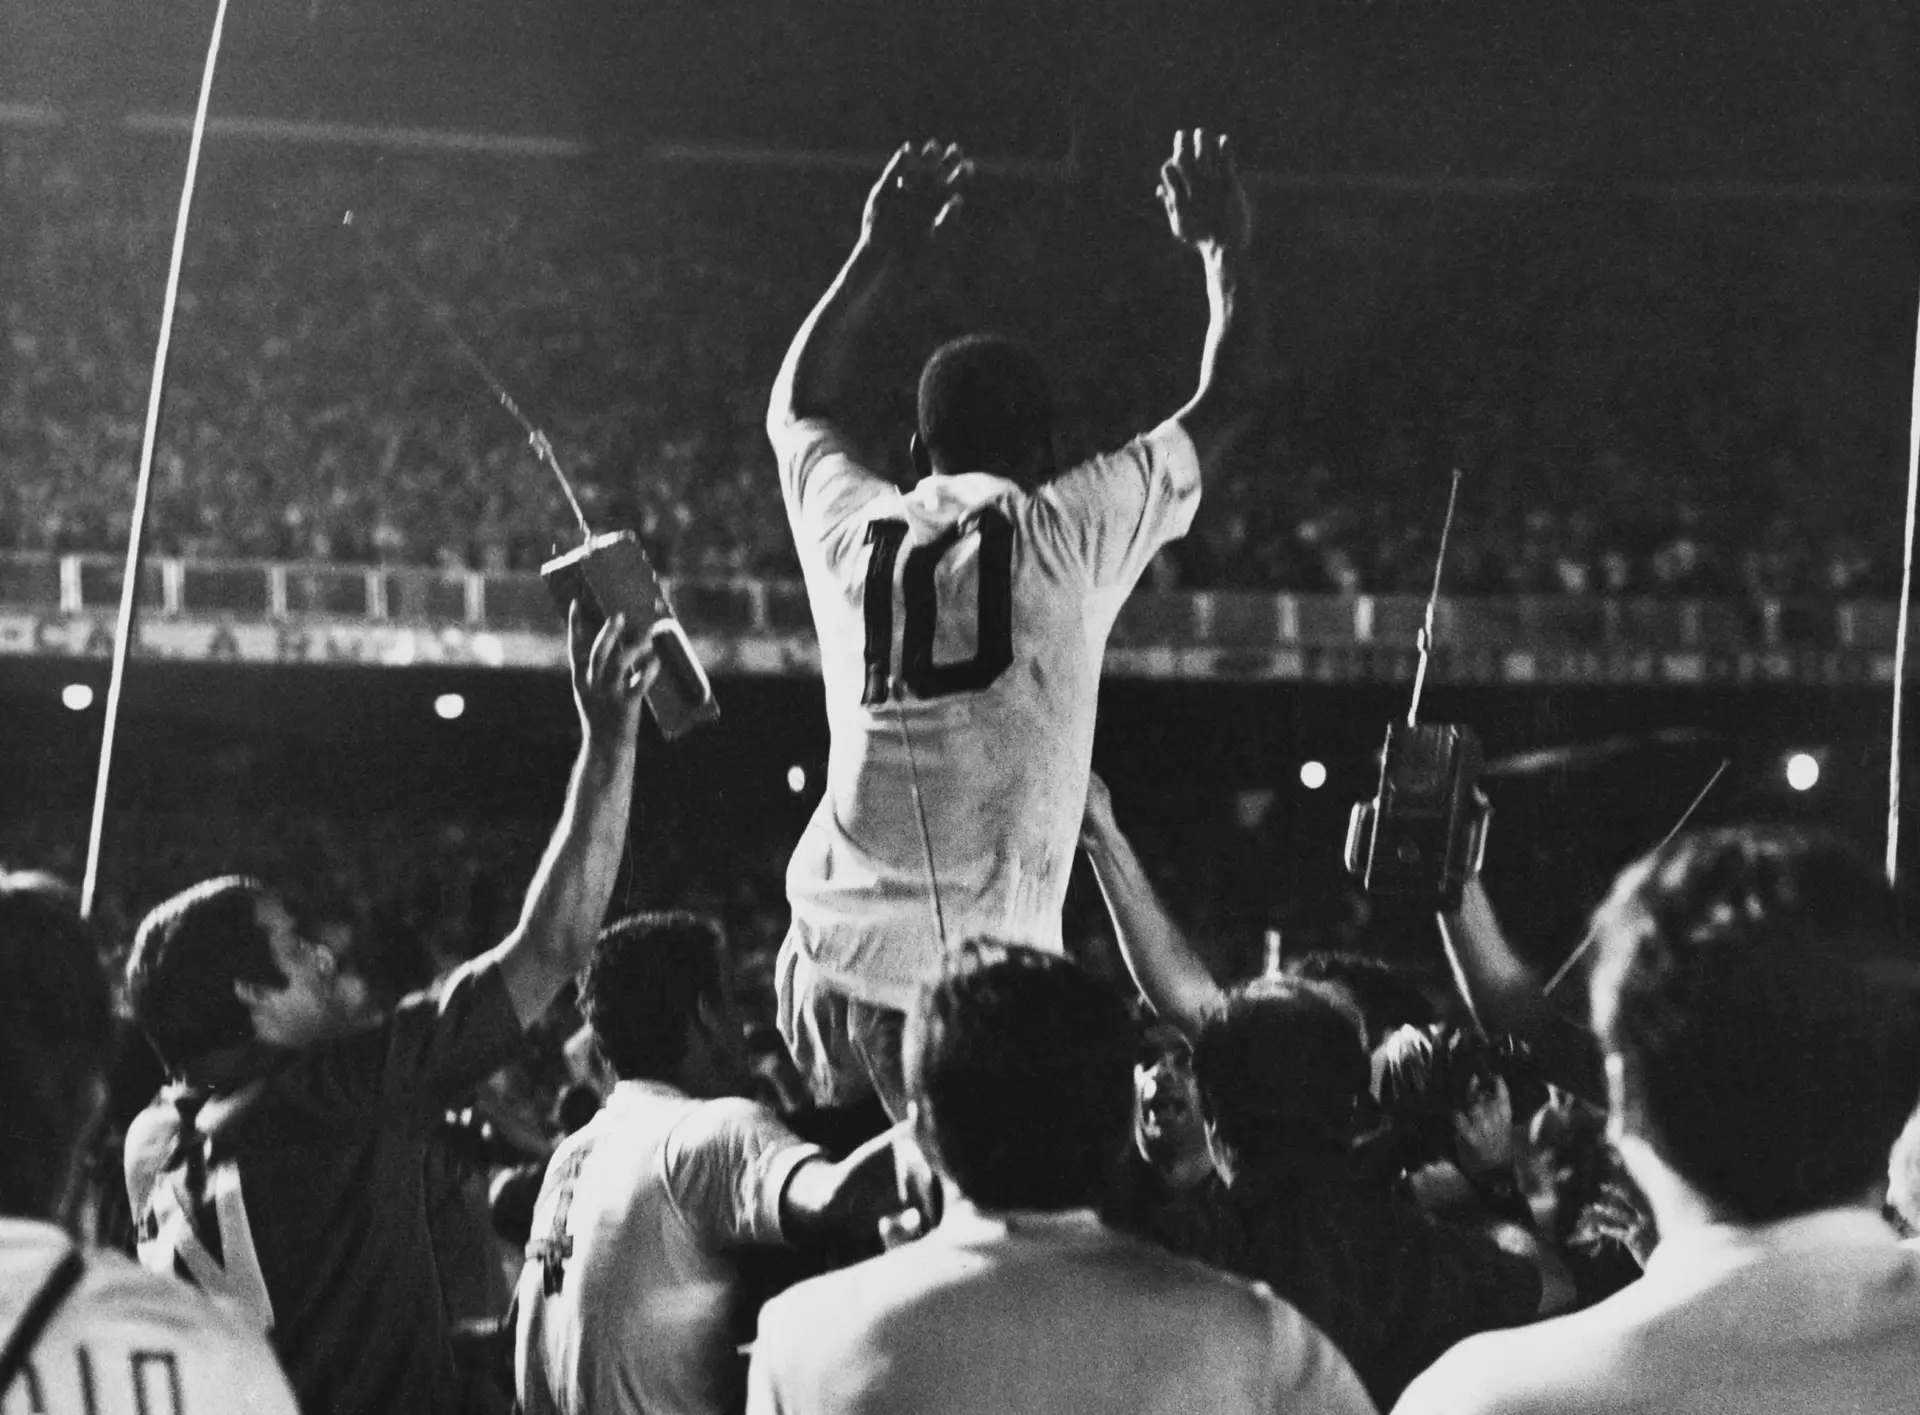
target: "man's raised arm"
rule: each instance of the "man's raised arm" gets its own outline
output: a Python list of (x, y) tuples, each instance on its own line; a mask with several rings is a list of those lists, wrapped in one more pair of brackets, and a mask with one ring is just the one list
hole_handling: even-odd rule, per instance
[(520, 919), (514, 931), (494, 950), (516, 1014), (524, 1028), (542, 1015), (567, 981), (585, 965), (605, 915), (625, 849), (643, 695), (658, 665), (642, 626), (630, 626), (617, 614), (590, 638), (577, 602), (568, 616), (572, 687), (584, 740), (571, 775), (561, 819), (531, 883)]
[(1196, 1036), (1201, 1018), (1219, 1002), (1223, 992), (1159, 899), (1134, 849), (1117, 824), (1106, 784), (1096, 775), (1091, 774), (1080, 839), (1110, 911), (1122, 956), (1143, 997), (1161, 1018), (1179, 1028), (1190, 1040)]
[(773, 389), (768, 412), (768, 433), (778, 448), (789, 428), (799, 421), (833, 418), (844, 411), (857, 343), (871, 325), (875, 309), (910, 261), (963, 204), (961, 190), (972, 169), (958, 148), (929, 142), (918, 148), (904, 144), (894, 154), (867, 198), (859, 240), (838, 275), (803, 323), (790, 346)]
[(1159, 190), (1173, 236), (1202, 258), (1210, 313), (1196, 393), (1175, 416), (1193, 441), (1203, 477), (1211, 475), (1225, 456), (1250, 431), (1258, 411), (1257, 393), (1264, 370), (1263, 332), (1255, 315), (1250, 247), (1253, 217), (1228, 138), (1197, 129), (1176, 134), (1172, 157), (1162, 166)]

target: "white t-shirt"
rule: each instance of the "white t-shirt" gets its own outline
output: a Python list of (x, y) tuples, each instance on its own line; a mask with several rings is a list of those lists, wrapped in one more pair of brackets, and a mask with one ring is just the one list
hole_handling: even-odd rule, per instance
[[(115, 1253), (87, 1252), (85, 1275), (51, 1320), (0, 1408), (8, 1415), (298, 1415), (291, 1389), (263, 1335), (213, 1301), (176, 1280), (152, 1275)], [(70, 1247), (67, 1239), (53, 1224), (0, 1218), (0, 1342), (20, 1323), (27, 1305)]]
[(906, 494), (858, 462), (825, 422), (802, 419), (776, 434), (783, 489), (819, 639), (831, 742), (825, 794), (789, 862), (787, 885), (796, 939), (832, 985), (863, 1000), (905, 1010), (942, 967), (912, 786), (917, 777), (950, 946), (980, 935), (1060, 951), (1062, 907), (1085, 797), (1105, 643), (1122, 604), (1156, 551), (1189, 527), (1200, 497), (1200, 469), (1191, 439), (1176, 421), (1066, 472), (1033, 494), (989, 473), (930, 476)]
[(960, 1203), (925, 1240), (798, 1285), (763, 1307), (749, 1383), (748, 1415), (1001, 1415), (1012, 1410), (1077, 1415), (1374, 1415), (1374, 1406), (1347, 1360), (1312, 1323), (1269, 1291), (1107, 1229), (1091, 1212), (985, 1215)]
[(665, 1084), (623, 1080), (594, 1120), (562, 1144), (550, 1161), (534, 1214), (527, 1262), (520, 1277), (515, 1382), (526, 1415), (707, 1415), (739, 1408), (744, 1370), (737, 1351), (752, 1314), (741, 1312), (739, 1250), (745, 1245), (779, 1243), (781, 1196), (794, 1169), (821, 1151), (799, 1140), (766, 1107), (740, 1098), (700, 1102)]

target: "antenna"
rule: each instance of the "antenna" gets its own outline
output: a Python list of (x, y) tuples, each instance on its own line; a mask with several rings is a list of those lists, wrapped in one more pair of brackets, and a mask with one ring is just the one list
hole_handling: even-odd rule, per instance
[[(1655, 847), (1655, 851), (1664, 848), (1683, 829), (1729, 766), (1731, 758), (1723, 758), (1716, 770), (1675, 824)], [(1590, 927), (1585, 937), (1542, 988), (1543, 996), (1551, 995), (1596, 942), (1599, 935)]]
[(399, 288), (440, 327), (457, 353), (479, 374), (505, 410), (522, 427), (537, 458), (553, 473), (585, 540), (591, 540), (592, 532), (573, 488), (557, 460), (549, 437), (525, 415), (493, 371), (459, 332), (448, 315), (383, 251), (367, 227), (355, 224), (353, 211), (347, 210), (341, 223), (359, 235), (370, 258), (385, 270)]
[[(951, 965), (951, 955), (944, 918), (930, 832), (924, 807), (917, 769), (917, 759), (904, 711), (896, 709), (895, 718), (906, 753), (909, 771), (910, 790), (925, 864), (932, 913), (941, 953), (943, 971)], [(904, 709), (904, 702), (897, 677), (893, 682), (890, 697)]]
[(1453, 472), (1445, 518), (1438, 547), (1432, 588), (1425, 607), (1423, 623), (1416, 640), (1419, 659), (1407, 720), (1409, 727), (1417, 726), (1417, 718), (1435, 636), (1435, 620), (1447, 545), (1454, 516), (1458, 491), (1463, 473), (1456, 467)]

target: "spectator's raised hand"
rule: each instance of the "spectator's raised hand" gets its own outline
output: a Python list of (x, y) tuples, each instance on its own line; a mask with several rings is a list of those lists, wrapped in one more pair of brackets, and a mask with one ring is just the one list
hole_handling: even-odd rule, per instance
[(612, 746), (634, 740), (646, 693), (659, 669), (658, 658), (643, 630), (630, 626), (625, 616), (617, 613), (603, 624), (596, 635), (590, 631), (582, 605), (576, 600), (569, 610), (569, 646), (573, 691), (584, 734), (590, 742)]
[(917, 147), (907, 143), (898, 148), (868, 195), (863, 217), (862, 242), (886, 254), (911, 254), (919, 250), (956, 215), (964, 203), (964, 188), (974, 169), (957, 145), (929, 141)]
[(1171, 157), (1161, 166), (1159, 191), (1174, 238), (1198, 251), (1209, 246), (1243, 250), (1250, 242), (1252, 225), (1251, 206), (1236, 165), (1229, 139), (1224, 134), (1212, 134), (1198, 128), (1176, 132)]

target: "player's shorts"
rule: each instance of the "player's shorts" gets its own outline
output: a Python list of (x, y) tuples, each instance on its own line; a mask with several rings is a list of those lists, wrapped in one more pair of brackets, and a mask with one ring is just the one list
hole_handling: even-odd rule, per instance
[(791, 931), (782, 945), (776, 964), (777, 1025), (816, 1104), (827, 1108), (853, 1104), (873, 1094), (895, 1121), (905, 1118), (906, 1102), (901, 1049), (905, 1017), (901, 1010), (861, 1001), (833, 986), (816, 967)]

